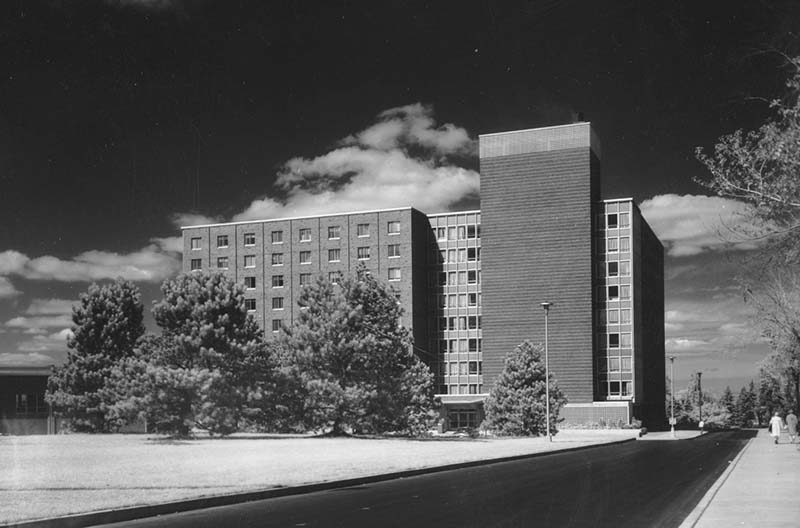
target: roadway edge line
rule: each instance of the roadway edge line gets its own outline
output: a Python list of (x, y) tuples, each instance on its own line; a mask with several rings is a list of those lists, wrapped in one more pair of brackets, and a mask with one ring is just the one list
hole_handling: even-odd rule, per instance
[(504, 457), (469, 461), (439, 466), (434, 466), (368, 476), (285, 487), (270, 488), (261, 490), (209, 496), (156, 504), (113, 509), (5, 524), (0, 524), (0, 528), (79, 528), (171, 514), (269, 499), (349, 487), (453, 470), (533, 458), (544, 456), (623, 444), (637, 441), (636, 437), (622, 440)]
[(678, 528), (694, 528), (700, 520), (707, 509), (713, 501), (718, 492), (727, 480), (746, 452), (751, 446), (757, 437), (752, 437), (744, 447), (730, 463), (725, 470), (701, 499), (698, 504), (688, 516), (684, 520)]

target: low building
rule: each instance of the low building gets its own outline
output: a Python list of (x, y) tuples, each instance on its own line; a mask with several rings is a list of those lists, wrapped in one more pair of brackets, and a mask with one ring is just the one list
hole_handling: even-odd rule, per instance
[(0, 434), (9, 435), (38, 434), (56, 434), (56, 421), (50, 408), (45, 401), (45, 395), (47, 388), (47, 380), (52, 370), (52, 366), (38, 367), (0, 367)]

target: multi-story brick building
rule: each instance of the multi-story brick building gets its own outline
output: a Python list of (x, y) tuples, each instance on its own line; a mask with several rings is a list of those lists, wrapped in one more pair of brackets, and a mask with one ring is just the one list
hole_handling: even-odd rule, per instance
[(569, 125), (480, 136), (481, 178), (481, 210), (426, 215), (410, 207), (396, 209), (184, 227), (184, 270), (220, 269), (245, 285), (248, 307), (268, 334), (294, 321), (298, 291), (318, 273), (335, 281), (361, 264), (396, 288), (415, 341), (415, 351), (433, 370), (450, 428), (477, 425), (482, 418), (482, 403), (503, 367), (505, 355), (525, 339), (540, 343), (544, 337), (544, 316), (540, 302), (551, 302), (549, 335), (550, 369), (570, 402), (561, 414), (574, 423), (644, 418), (650, 425), (664, 422), (663, 248), (631, 200), (600, 200), (600, 145), (587, 122)]

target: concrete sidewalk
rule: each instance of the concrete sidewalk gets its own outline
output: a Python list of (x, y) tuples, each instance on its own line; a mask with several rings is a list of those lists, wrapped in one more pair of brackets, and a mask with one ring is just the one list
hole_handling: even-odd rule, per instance
[(703, 498), (695, 509), (682, 524), (680, 528), (770, 527), (800, 527), (800, 443), (790, 444), (788, 435), (782, 434), (779, 445), (775, 445), (767, 430), (762, 429), (747, 445)]

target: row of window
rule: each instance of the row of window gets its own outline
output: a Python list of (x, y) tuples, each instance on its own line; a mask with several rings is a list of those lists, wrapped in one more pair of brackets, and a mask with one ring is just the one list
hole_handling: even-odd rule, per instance
[(598, 310), (598, 322), (602, 325), (609, 324), (613, 325), (618, 324), (631, 324), (631, 310), (626, 308), (617, 310), (619, 309)]
[(481, 277), (481, 270), (465, 270), (461, 271), (439, 272), (438, 277), (438, 286), (452, 286), (472, 284), (479, 284)]
[(630, 299), (631, 295), (631, 285), (610, 285), (608, 286), (604, 286), (598, 287), (597, 292), (599, 301), (608, 300), (613, 301), (623, 299)]
[[(473, 429), (479, 426), (476, 410), (458, 410), (456, 411), (449, 411), (447, 415), (448, 419), (448, 429)], [(459, 386), (465, 388), (461, 393), (457, 385), (451, 386), (443, 386), (442, 393), (457, 394), (475, 394), (479, 393), (479, 385), (471, 385), (469, 392), (465, 385)]]
[(461, 375), (482, 375), (482, 361), (460, 361), (458, 362), (450, 362), (443, 364), (444, 368), (444, 374), (452, 376)]
[[(371, 247), (358, 247), (356, 254), (358, 260), (371, 260)], [(284, 253), (270, 253), (270, 261), (272, 266), (282, 266), (284, 263)], [(338, 248), (328, 250), (328, 262), (341, 262), (341, 250)], [(398, 258), (401, 256), (400, 249), (400, 244), (390, 244), (388, 247), (388, 258)], [(312, 251), (300, 251), (298, 255), (300, 264), (311, 264), (312, 256)], [(256, 255), (243, 255), (243, 263), (245, 268), (252, 268), (256, 267)], [(216, 263), (218, 269), (228, 269), (230, 265), (230, 258), (227, 256), (219, 256)], [(191, 270), (198, 270), (202, 268), (202, 259), (191, 259)]]
[(599, 225), (602, 229), (603, 224), (608, 229), (626, 228), (630, 226), (630, 213), (624, 212), (619, 213), (610, 213), (605, 215), (605, 218), (601, 218)]
[(598, 366), (601, 372), (619, 372), (632, 373), (632, 358), (629, 356), (610, 356), (612, 357), (600, 358), (598, 361)]
[(607, 253), (630, 252), (630, 237), (610, 237), (606, 238), (597, 238), (597, 250), (599, 254)]
[(471, 338), (469, 339), (457, 339), (441, 340), (439, 346), (440, 353), (456, 353), (481, 352), (481, 339), (475, 338)]
[[(341, 238), (341, 226), (337, 225), (327, 227), (328, 240), (336, 240)], [(312, 228), (301, 228), (298, 230), (299, 238), (299, 242), (310, 242), (312, 238)], [(387, 234), (392, 235), (396, 235), (400, 233), (401, 229), (401, 225), (400, 221), (389, 221), (387, 224)], [(363, 223), (356, 226), (357, 237), (370, 237), (370, 224)], [(284, 240), (283, 231), (281, 230), (270, 231), (271, 244), (281, 244)], [(256, 243), (256, 234), (253, 232), (243, 233), (243, 242), (245, 246), (254, 246)], [(217, 235), (216, 244), (216, 248), (225, 248), (229, 247), (229, 235)], [(197, 250), (202, 249), (202, 240), (199, 236), (191, 239), (191, 250)]]
[(598, 273), (600, 277), (625, 277), (631, 275), (631, 261), (611, 261), (609, 262), (598, 262)]
[(460, 316), (456, 317), (440, 317), (439, 328), (442, 331), (449, 331), (481, 329), (481, 316)]
[(603, 396), (608, 397), (623, 397), (632, 395), (632, 381), (604, 381), (600, 383), (600, 391)]
[(444, 227), (440, 227), (432, 228), (437, 241), (475, 239), (481, 237), (481, 228), (480, 224), (476, 225), (467, 225)]
[(598, 342), (602, 347), (604, 343), (606, 347), (611, 349), (616, 348), (631, 348), (632, 344), (632, 340), (631, 333), (610, 333), (606, 334), (602, 333), (598, 335)]
[(481, 248), (477, 247), (469, 247), (471, 248), (444, 249), (440, 250), (440, 258), (443, 263), (452, 263), (475, 262), (480, 261)]
[[(453, 384), (444, 386), (447, 390), (447, 394), (478, 394), (482, 393), (482, 384)], [(469, 414), (469, 412), (459, 411), (455, 413), (449, 411), (448, 416), (451, 428), (466, 427), (475, 427), (478, 425), (473, 421), (463, 421), (463, 416), (474, 416), (474, 414)], [(460, 417), (458, 422), (454, 422), (453, 414)]]
[(481, 293), (463, 293), (457, 294), (439, 295), (439, 306), (442, 308), (457, 308), (472, 307), (481, 305)]
[(37, 393), (33, 394), (15, 394), (15, 413), (21, 415), (46, 414), (48, 411), (44, 396), (44, 393)]

